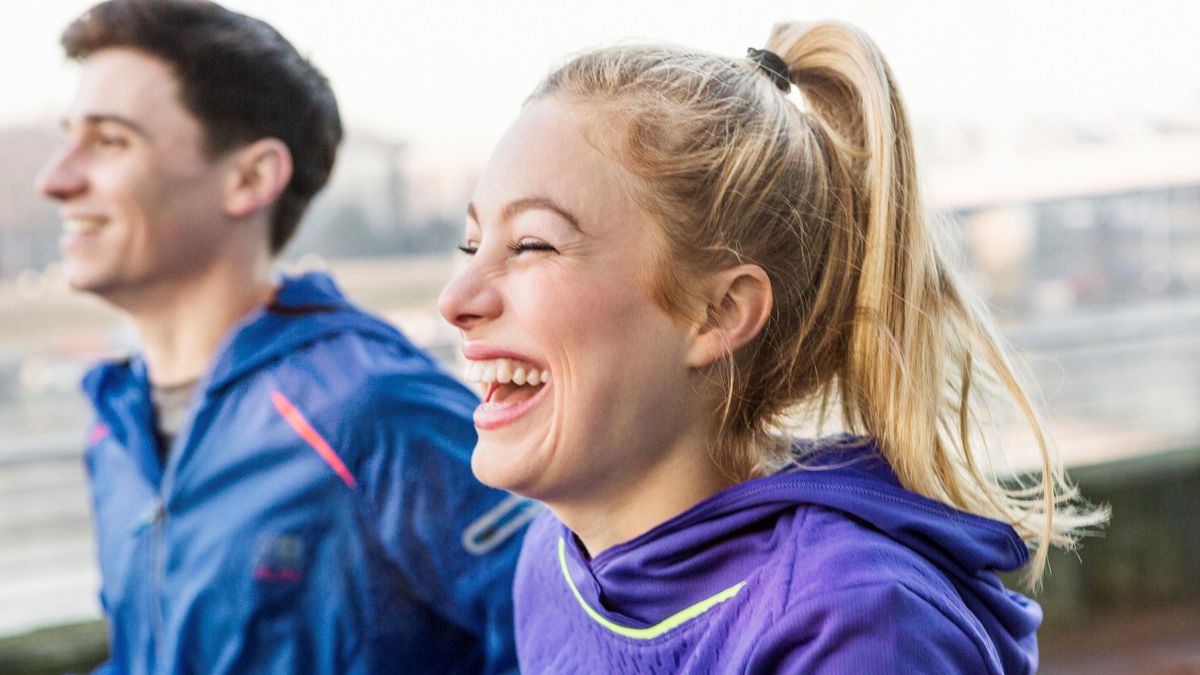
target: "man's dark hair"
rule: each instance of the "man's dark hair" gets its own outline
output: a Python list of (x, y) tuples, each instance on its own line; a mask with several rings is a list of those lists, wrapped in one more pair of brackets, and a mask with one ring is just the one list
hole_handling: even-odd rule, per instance
[(69, 57), (81, 60), (106, 47), (134, 48), (167, 62), (179, 80), (182, 104), (204, 126), (206, 150), (212, 158), (240, 145), (268, 137), (277, 138), (289, 147), (295, 169), (290, 181), (275, 205), (271, 220), (270, 245), (272, 253), (279, 253), (291, 238), (308, 203), (329, 179), (343, 131), (335, 97), (325, 76), (293, 47), (279, 32), (265, 22), (231, 11), (208, 0), (109, 0), (92, 7), (65, 29), (61, 42)]

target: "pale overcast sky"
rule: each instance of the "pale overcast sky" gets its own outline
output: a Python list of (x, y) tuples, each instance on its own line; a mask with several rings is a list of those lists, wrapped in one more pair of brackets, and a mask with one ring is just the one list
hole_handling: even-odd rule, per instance
[[(544, 0), (468, 2), (462, 0), (301, 2), (296, 0), (228, 0), (229, 6), (272, 22), (331, 77), (350, 130), (408, 142), (417, 161), (454, 165), (481, 163), (530, 90), (545, 72), (571, 52), (628, 38), (665, 40), (738, 56), (763, 42), (775, 20), (836, 18), (860, 24), (878, 41), (894, 67), (916, 118), (926, 120), (974, 120), (983, 125), (1003, 124), (1035, 115), (1075, 118), (1154, 115), (1159, 111), (1200, 111), (1200, 2), (1185, 0), (1055, 1), (1051, 0), (888, 2), (877, 0), (734, 1), (730, 0), (572, 2)], [(73, 89), (75, 76), (60, 54), (56, 39), (66, 22), (93, 3), (83, 0), (50, 0), (5, 7), (0, 36), (0, 126), (58, 119)]]

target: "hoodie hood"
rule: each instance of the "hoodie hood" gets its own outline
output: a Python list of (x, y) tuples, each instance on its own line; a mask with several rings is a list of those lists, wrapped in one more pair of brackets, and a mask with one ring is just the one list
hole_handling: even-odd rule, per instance
[[(393, 345), (409, 348), (413, 356), (424, 359), (402, 334), (382, 321), (354, 309), (327, 274), (313, 272), (297, 277), (284, 277), (277, 293), (270, 303), (252, 310), (230, 327), (216, 349), (210, 369), (198, 382), (192, 397), (192, 406), (295, 350), (337, 334), (352, 332), (381, 338)], [(139, 354), (123, 360), (102, 363), (91, 370), (83, 379), (83, 389), (94, 405), (105, 433), (115, 433), (123, 446), (127, 447), (150, 484), (158, 484), (164, 468), (158, 460), (153, 436), (127, 437), (127, 429), (152, 429), (153, 410), (149, 394), (150, 382), (144, 358)]]
[[(994, 571), (1015, 571), (1028, 561), (1027, 547), (1010, 525), (961, 511), (904, 489), (871, 441), (844, 436), (796, 447), (799, 465), (770, 476), (751, 480), (721, 492), (637, 538), (603, 551), (592, 560), (564, 526), (565, 568), (586, 602), (603, 608), (632, 625), (648, 625), (712, 595), (715, 589), (731, 589), (770, 559), (787, 530), (774, 527), (781, 516), (809, 506), (836, 511), (883, 534), (924, 558), (942, 573), (980, 622), (1005, 665), (1026, 662), (1035, 646), (1035, 631), (1042, 618), (1038, 605), (1004, 588)], [(808, 573), (803, 559), (797, 561), (797, 574), (821, 575), (819, 563)], [(823, 541), (803, 557), (808, 560), (819, 558)], [(841, 571), (824, 569), (826, 576)]]

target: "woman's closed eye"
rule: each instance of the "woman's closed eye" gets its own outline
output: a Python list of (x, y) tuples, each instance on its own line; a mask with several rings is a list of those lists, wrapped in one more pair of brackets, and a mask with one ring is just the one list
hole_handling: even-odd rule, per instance
[(508, 249), (514, 254), (518, 255), (529, 252), (540, 252), (557, 253), (557, 249), (548, 243), (537, 239), (523, 239), (508, 244)]
[[(558, 253), (557, 249), (549, 243), (540, 240), (530, 239), (518, 240), (507, 245), (508, 250), (515, 255), (519, 255), (523, 253), (536, 252)], [(464, 254), (471, 256), (475, 255), (479, 249), (479, 242), (470, 240), (456, 245), (457, 249)]]

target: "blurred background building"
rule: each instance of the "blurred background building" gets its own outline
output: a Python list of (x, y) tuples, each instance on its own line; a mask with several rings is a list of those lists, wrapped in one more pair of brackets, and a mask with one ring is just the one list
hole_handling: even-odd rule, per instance
[[(466, 201), (492, 144), (541, 74), (572, 51), (625, 36), (659, 37), (735, 55), (761, 42), (773, 20), (798, 15), (841, 17), (866, 27), (891, 59), (914, 114), (930, 202), (957, 230), (971, 283), (984, 296), (1037, 384), (1060, 452), (1091, 498), (1113, 503), (1114, 521), (1106, 538), (1085, 542), (1081, 560), (1061, 555), (1041, 594), (1047, 609), (1046, 672), (1132, 672), (1149, 661), (1088, 661), (1078, 646), (1146, 640), (1160, 664), (1200, 663), (1200, 582), (1185, 570), (1200, 554), (1200, 67), (1200, 49), (1192, 35), (1200, 10), (1186, 2), (1039, 4), (1031, 0), (990, 6), (943, 1), (903, 9), (871, 0), (798, 6), (776, 1), (740, 11), (708, 0), (681, 18), (679, 9), (623, 1), (607, 8), (569, 9), (531, 0), (507, 9), (459, 2), (442, 9), (399, 9), (390, 3), (348, 2), (346, 8), (295, 9), (280, 0), (243, 0), (229, 5), (272, 21), (326, 69), (339, 92), (349, 131), (332, 183), (317, 200), (281, 262), (285, 269), (331, 268), (347, 292), (450, 361), (456, 334), (435, 315), (434, 298), (451, 273)], [(0, 637), (98, 618), (97, 579), (80, 454), (89, 414), (76, 384), (89, 363), (135, 349), (132, 331), (116, 313), (96, 301), (67, 292), (57, 268), (57, 209), (32, 191), (35, 173), (61, 140), (55, 126), (75, 78), (54, 47), (58, 30), (88, 2), (64, 0), (14, 28), (0, 28), (0, 44), (23, 44), (40, 58), (0, 52), (0, 63), (30, 63), (22, 72), (0, 70), (0, 448)], [(1008, 442), (1016, 470), (1030, 463), (1029, 440), (1015, 434)], [(0, 638), (0, 671), (6, 671), (4, 640)]]

